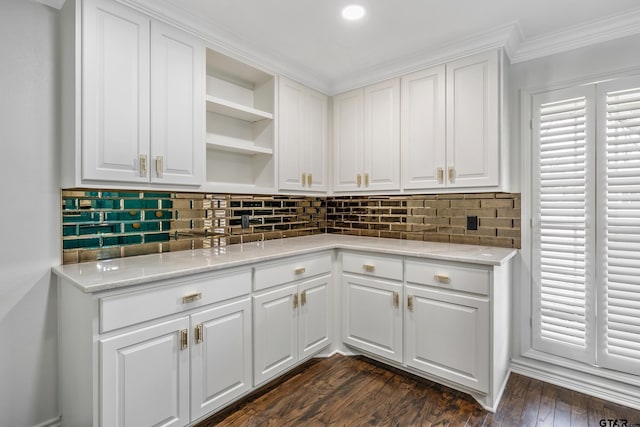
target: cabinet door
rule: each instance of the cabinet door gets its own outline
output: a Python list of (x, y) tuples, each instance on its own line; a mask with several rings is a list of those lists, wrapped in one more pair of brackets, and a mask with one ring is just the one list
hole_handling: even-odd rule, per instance
[(296, 284), (253, 296), (254, 324), (254, 385), (257, 386), (285, 371), (289, 367), (296, 363), (298, 359), (297, 325), (298, 319), (297, 313), (298, 297)]
[(304, 171), (307, 175), (306, 189), (312, 191), (327, 191), (327, 128), (328, 124), (327, 120), (328, 100), (326, 95), (307, 89), (305, 95), (304, 110), (303, 141), (305, 141), (303, 155)]
[(279, 181), (281, 189), (302, 190), (306, 183), (306, 172), (303, 165), (303, 159), (305, 148), (303, 140), (303, 104), (305, 96), (304, 87), (286, 78), (280, 77), (279, 82), (279, 134), (278, 143)]
[(446, 164), (445, 113), (446, 108), (445, 95), (446, 91), (445, 80), (445, 66), (442, 65), (408, 75), (402, 78), (401, 85), (402, 94), (401, 119), (401, 132), (403, 189), (423, 189), (440, 188), (446, 186), (445, 177)]
[(330, 295), (329, 291), (331, 276), (328, 275), (301, 283), (298, 287), (300, 296), (299, 315), (298, 336), (300, 355), (300, 360), (308, 357), (330, 344), (331, 340), (330, 335), (331, 328), (330, 324), (328, 311), (330, 302)]
[(188, 331), (189, 323), (188, 318), (184, 317), (102, 340), (99, 342), (101, 367), (100, 372), (101, 425), (118, 427), (133, 426), (181, 426), (189, 424), (189, 348), (181, 349), (181, 331)]
[(81, 145), (82, 165), (82, 178), (86, 180), (102, 180), (136, 182), (148, 182), (149, 126), (149, 92), (150, 88), (149, 71), (150, 22), (149, 18), (115, 2), (102, 0), (83, 1), (82, 50), (82, 139)]
[(343, 341), (352, 346), (397, 362), (402, 362), (402, 307), (400, 303), (402, 299), (402, 284), (379, 280), (363, 278), (349, 275), (343, 275)]
[(489, 392), (489, 344), (491, 339), (489, 328), (489, 303), (487, 299), (462, 295), (416, 286), (406, 286), (407, 297), (405, 350), (406, 348), (406, 365), (446, 379), (484, 393)]
[(475, 55), (447, 64), (447, 163), (448, 187), (495, 186), (499, 184), (499, 59), (497, 50), (489, 53)]
[(400, 190), (400, 80), (396, 78), (364, 88), (364, 178), (362, 190)]
[(242, 300), (230, 303), (191, 316), (192, 345), (191, 350), (191, 419), (194, 420), (223, 406), (252, 388), (251, 301), (248, 297)]
[(202, 185), (203, 181), (202, 175), (204, 152), (203, 123), (204, 113), (203, 89), (204, 73), (204, 45), (197, 39), (179, 30), (154, 21), (151, 27), (151, 141), (151, 181), (160, 183), (175, 184)]
[(364, 124), (363, 107), (363, 89), (351, 91), (333, 97), (334, 121), (334, 180), (333, 187), (335, 191), (350, 191), (357, 190), (364, 184), (363, 147), (363, 129)]

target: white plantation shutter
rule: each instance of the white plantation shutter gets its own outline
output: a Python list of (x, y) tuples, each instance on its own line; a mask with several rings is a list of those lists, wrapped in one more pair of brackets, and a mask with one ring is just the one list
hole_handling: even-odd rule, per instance
[(594, 268), (595, 234), (594, 136), (595, 91), (593, 85), (565, 90), (558, 90), (533, 96), (532, 208), (533, 230), (532, 236), (533, 276), (532, 345), (537, 350), (590, 363), (595, 361), (595, 342), (593, 285), (596, 281)]
[(598, 291), (598, 365), (640, 375), (640, 78), (615, 81), (598, 85), (598, 154), (599, 207), (598, 261), (599, 282)]

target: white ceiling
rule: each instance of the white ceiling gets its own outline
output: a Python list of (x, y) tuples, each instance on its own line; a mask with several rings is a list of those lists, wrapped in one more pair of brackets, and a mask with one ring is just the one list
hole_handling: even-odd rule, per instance
[[(218, 0), (122, 0), (160, 13), (163, 17), (179, 22), (188, 22), (239, 58), (249, 58), (266, 67), (302, 81), (328, 93), (334, 93), (405, 71), (489, 47), (506, 46), (512, 60), (522, 60), (586, 44), (640, 32), (640, 6), (638, 0), (441, 0)], [(365, 18), (358, 22), (347, 22), (340, 17), (342, 6), (353, 3), (363, 4), (367, 10)]]

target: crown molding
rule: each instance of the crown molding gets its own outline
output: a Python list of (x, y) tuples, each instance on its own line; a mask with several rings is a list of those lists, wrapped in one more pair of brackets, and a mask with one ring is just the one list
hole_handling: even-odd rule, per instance
[(37, 3), (41, 3), (42, 4), (56, 9), (59, 10), (64, 6), (66, 0), (32, 0)]
[[(329, 82), (316, 75), (312, 69), (294, 64), (290, 61), (281, 61), (282, 54), (262, 48), (257, 48), (249, 41), (245, 39), (240, 35), (232, 33), (202, 16), (197, 16), (164, 0), (116, 0), (157, 19), (181, 29), (204, 40), (209, 48), (271, 74), (279, 74), (301, 83), (311, 88), (326, 94), (329, 89)], [(57, 1), (55, 0), (41, 0), (45, 1)], [(213, 27), (217, 31), (211, 31)]]
[[(242, 35), (231, 32), (203, 16), (198, 16), (165, 0), (116, 0), (162, 21), (166, 22), (203, 39), (210, 48), (269, 73), (283, 75), (323, 93), (332, 95), (470, 55), (492, 49), (502, 48), (512, 64), (546, 56), (619, 38), (640, 33), (640, 8), (617, 14), (532, 38), (525, 38), (518, 22), (512, 22), (436, 48), (421, 51), (333, 79), (323, 77), (310, 67), (298, 63), (292, 58), (283, 58), (281, 53), (256, 46)], [(33, 0), (47, 5), (64, 4), (64, 0)]]
[(604, 42), (623, 37), (640, 33), (640, 7), (628, 11), (578, 25), (525, 40), (521, 43), (519, 48), (510, 58), (512, 63), (522, 62)]
[(439, 48), (421, 51), (401, 58), (379, 64), (375, 66), (362, 70), (332, 83), (330, 88), (329, 95), (333, 95), (412, 72), (492, 49), (503, 48), (515, 49), (520, 42), (522, 33), (517, 22), (513, 22), (466, 38), (443, 46)]

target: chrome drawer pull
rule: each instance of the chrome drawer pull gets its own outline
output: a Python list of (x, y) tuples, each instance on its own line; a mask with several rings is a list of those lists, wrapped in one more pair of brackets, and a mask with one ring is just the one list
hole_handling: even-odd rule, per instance
[(182, 297), (182, 302), (186, 304), (187, 303), (193, 302), (198, 300), (202, 298), (202, 293), (195, 293), (187, 295), (186, 295)]
[(447, 284), (450, 283), (450, 277), (446, 275), (440, 274), (436, 274), (435, 276), (434, 274), (434, 279), (439, 282)]

